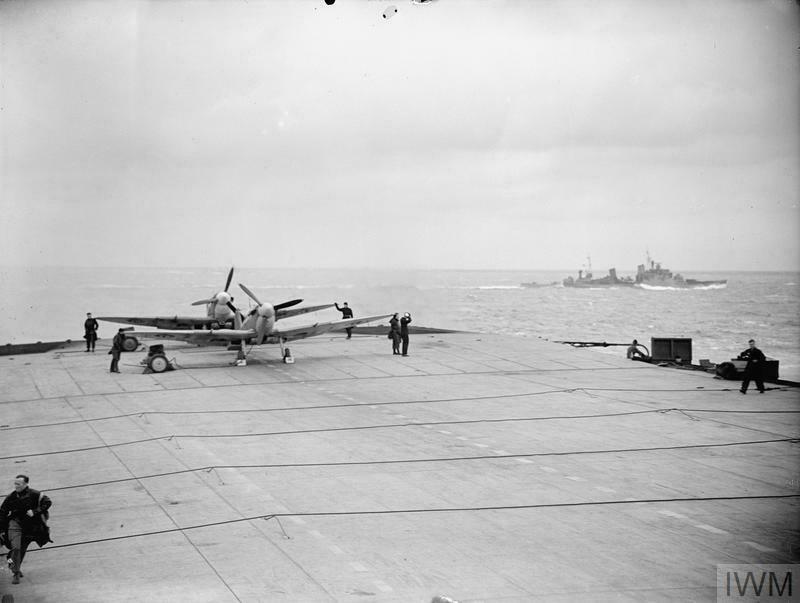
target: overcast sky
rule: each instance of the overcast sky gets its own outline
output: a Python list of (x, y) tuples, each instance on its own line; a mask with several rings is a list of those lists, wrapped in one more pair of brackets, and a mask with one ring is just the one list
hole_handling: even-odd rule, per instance
[[(611, 266), (629, 273), (648, 251), (674, 271), (800, 269), (800, 34), (800, 9), (794, 1), (577, 2), (440, 0), (421, 5), (406, 1), (338, 0), (330, 7), (323, 0), (118, 2), (114, 1), (0, 1), (0, 171), (0, 265), (195, 266), (578, 269), (589, 253), (596, 272)], [(381, 16), (389, 5), (398, 9), (390, 19)]]

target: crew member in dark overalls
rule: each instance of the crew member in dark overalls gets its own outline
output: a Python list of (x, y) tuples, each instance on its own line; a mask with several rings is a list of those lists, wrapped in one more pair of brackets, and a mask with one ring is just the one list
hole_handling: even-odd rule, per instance
[(87, 313), (87, 317), (84, 324), (85, 332), (84, 337), (86, 341), (86, 352), (95, 352), (95, 343), (97, 339), (97, 331), (99, 327), (97, 320), (93, 318), (91, 313)]
[(402, 341), (402, 356), (408, 356), (409, 337), (408, 326), (412, 319), (410, 313), (405, 313), (400, 322), (400, 333)]
[(760, 393), (764, 393), (763, 374), (766, 358), (762, 351), (756, 348), (755, 342), (752, 338), (749, 342), (749, 348), (744, 351), (739, 355), (739, 359), (747, 360), (747, 364), (744, 373), (744, 377), (740, 391), (742, 394), (746, 394), (748, 388), (751, 380), (754, 380)]
[(124, 340), (125, 338), (123, 329), (119, 329), (117, 334), (113, 338), (111, 350), (108, 353), (112, 355), (112, 359), (110, 367), (110, 372), (115, 373), (119, 373), (118, 364), (123, 347)]
[[(353, 318), (353, 312), (351, 308), (349, 308), (348, 303), (344, 302), (342, 307), (339, 307), (338, 303), (335, 302), (336, 309), (342, 312), (342, 319), (346, 319)], [(352, 328), (345, 329), (347, 335), (347, 339), (351, 339)]]
[(400, 355), (400, 344), (401, 338), (400, 327), (400, 323), (397, 312), (392, 317), (389, 322), (390, 326), (390, 331), (389, 335), (392, 340), (392, 345), (393, 355)]
[(47, 542), (51, 542), (48, 535), (42, 539), (43, 518), (48, 518), (47, 512), (52, 503), (48, 497), (33, 489), (28, 486), (29, 478), (25, 475), (19, 474), (14, 481), (14, 491), (6, 497), (0, 507), (0, 533), (4, 534), (11, 550), (7, 557), (8, 564), (13, 574), (12, 583), (17, 584), (22, 576), (21, 565), (28, 547), (30, 543), (36, 541), (41, 545)]

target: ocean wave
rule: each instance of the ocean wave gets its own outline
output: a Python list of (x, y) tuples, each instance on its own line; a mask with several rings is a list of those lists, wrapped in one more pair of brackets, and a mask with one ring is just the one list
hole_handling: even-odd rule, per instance
[(120, 284), (99, 284), (95, 285), (87, 285), (86, 288), (89, 289), (152, 289), (152, 286), (144, 285)]
[(445, 291), (450, 290), (463, 291), (486, 290), (517, 290), (525, 288), (520, 285), (433, 285), (427, 286), (424, 285), (420, 286), (406, 286), (425, 291)]
[(700, 286), (675, 287), (669, 286), (651, 285), (643, 283), (641, 283), (634, 285), (644, 290), (661, 291), (667, 290), (672, 291), (701, 290), (706, 290), (723, 289), (727, 288), (727, 283), (723, 284), (716, 284)]
[(252, 289), (265, 290), (311, 290), (334, 289), (354, 289), (356, 286), (352, 284), (312, 284), (310, 285), (300, 284), (273, 283), (266, 285), (245, 285)]
[(714, 284), (705, 286), (693, 287), (692, 288), (692, 289), (699, 290), (717, 290), (726, 289), (727, 287), (727, 283), (723, 283), (725, 284)]

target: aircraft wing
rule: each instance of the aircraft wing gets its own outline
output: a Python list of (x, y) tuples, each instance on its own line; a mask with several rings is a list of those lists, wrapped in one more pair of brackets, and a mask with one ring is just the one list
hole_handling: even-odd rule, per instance
[(233, 342), (239, 342), (256, 337), (256, 330), (248, 329), (228, 329), (206, 330), (194, 330), (183, 329), (179, 330), (139, 331), (130, 331), (125, 333), (126, 336), (132, 336), (144, 339), (165, 339), (182, 341), (196, 345), (203, 346), (228, 345)]
[(197, 329), (208, 328), (219, 323), (216, 320), (208, 317), (199, 317), (179, 316), (175, 315), (173, 316), (151, 317), (97, 317), (97, 320), (139, 326), (144, 326), (155, 327), (161, 329)]
[(360, 324), (388, 318), (392, 316), (391, 314), (352, 319), (338, 320), (282, 330), (277, 329), (271, 332), (267, 340), (270, 343), (278, 343), (281, 339), (284, 341), (291, 341), (319, 335), (333, 331), (340, 330)]
[(334, 304), (326, 304), (322, 305), (312, 306), (297, 308), (286, 308), (277, 310), (276, 315), (276, 320), (278, 320), (307, 313), (323, 310), (334, 306)]

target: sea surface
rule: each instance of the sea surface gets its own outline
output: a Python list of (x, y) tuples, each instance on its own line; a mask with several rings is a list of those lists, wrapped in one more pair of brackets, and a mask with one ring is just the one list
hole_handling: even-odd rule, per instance
[[(728, 279), (727, 287), (706, 289), (566, 288), (559, 284), (570, 271), (434, 270), (409, 271), (338, 269), (272, 269), (237, 267), (230, 290), (239, 309), (248, 310), (251, 301), (236, 285), (242, 281), (263, 301), (277, 303), (302, 297), (308, 305), (348, 301), (357, 316), (410, 311), (415, 325), (554, 340), (604, 341), (624, 344), (635, 338), (649, 347), (651, 337), (677, 337), (693, 339), (693, 358), (721, 362), (736, 356), (753, 337), (766, 356), (780, 360), (780, 377), (800, 382), (800, 272), (727, 272), (683, 273), (688, 279)], [(74, 268), (0, 267), (0, 344), (82, 338), (85, 312), (99, 316), (204, 315), (204, 307), (190, 306), (190, 302), (207, 298), (223, 288), (229, 267), (203, 268)], [(289, 325), (336, 319), (342, 315), (333, 308), (319, 313), (290, 319)], [(625, 354), (624, 347), (589, 349), (582, 353)], [(101, 322), (100, 338), (111, 338), (117, 327)], [(535, 282), (543, 286), (525, 288), (522, 282)]]

